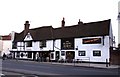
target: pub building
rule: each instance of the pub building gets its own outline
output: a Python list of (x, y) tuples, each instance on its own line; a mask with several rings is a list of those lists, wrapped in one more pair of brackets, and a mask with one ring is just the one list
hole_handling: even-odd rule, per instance
[(24, 59), (31, 60), (37, 60), (39, 57), (40, 61), (57, 61), (61, 60), (68, 61), (78, 60), (89, 62), (103, 62), (103, 63), (107, 61), (110, 62), (110, 48), (113, 47), (113, 36), (112, 31), (111, 20), (110, 19), (101, 21), (86, 23), (84, 23), (79, 20), (79, 22), (75, 25), (69, 26), (65, 26), (65, 20), (63, 17), (63, 19), (61, 22), (61, 27), (55, 28), (54, 28), (51, 26), (44, 26), (36, 28), (30, 29), (29, 28), (30, 26), (29, 21), (26, 21), (24, 25), (25, 26), (23, 31), (19, 33), (13, 33), (13, 37), (14, 37), (12, 44), (12, 48), (11, 53), (12, 53), (14, 58)]

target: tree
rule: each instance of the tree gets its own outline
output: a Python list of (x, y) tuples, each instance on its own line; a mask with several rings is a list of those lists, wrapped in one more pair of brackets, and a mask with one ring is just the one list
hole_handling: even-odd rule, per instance
[(120, 52), (120, 42), (118, 45), (118, 49)]
[(120, 50), (120, 44), (119, 42), (118, 47)]

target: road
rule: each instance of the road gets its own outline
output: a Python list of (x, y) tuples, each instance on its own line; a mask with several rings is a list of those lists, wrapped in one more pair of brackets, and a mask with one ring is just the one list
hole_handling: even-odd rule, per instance
[(103, 69), (94, 68), (82, 67), (78, 67), (63, 65), (57, 65), (49, 63), (43, 63), (31, 61), (24, 61), (8, 60), (3, 60), (2, 62), (2, 66), (3, 74), (8, 74), (4, 72), (6, 71), (13, 72), (17, 74), (18, 73), (24, 75), (24, 74), (29, 75), (27, 74), (33, 75), (37, 75), (35, 76), (42, 75), (118, 75), (118, 69), (105, 69), (101, 68)]

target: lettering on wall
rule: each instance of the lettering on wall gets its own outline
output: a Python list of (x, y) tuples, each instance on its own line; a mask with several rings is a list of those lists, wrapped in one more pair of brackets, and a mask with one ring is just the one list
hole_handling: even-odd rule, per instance
[(89, 39), (85, 39), (81, 40), (83, 41), (83, 44), (101, 44), (101, 38), (87, 38)]

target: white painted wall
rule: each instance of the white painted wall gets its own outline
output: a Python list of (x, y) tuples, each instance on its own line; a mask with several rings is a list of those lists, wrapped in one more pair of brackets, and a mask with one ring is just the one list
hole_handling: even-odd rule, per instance
[[(118, 20), (118, 39), (117, 37), (118, 41), (117, 39), (119, 45), (120, 43), (120, 20)], [(118, 13), (120, 13), (120, 0), (118, 3)]]
[[(32, 44), (32, 47), (26, 47), (26, 42), (25, 45), (25, 51), (46, 51), (53, 50), (53, 40), (47, 40), (46, 43), (46, 47), (40, 48), (40, 42), (38, 41), (34, 42), (33, 40)], [(22, 42), (17, 42), (17, 50), (20, 51), (24, 51), (24, 47), (20, 47), (20, 46), (24, 46), (24, 43)]]
[(46, 43), (46, 47), (42, 47), (44, 48), (40, 50), (44, 51), (45, 49), (45, 51), (48, 50), (46, 51), (53, 50), (53, 40), (47, 40)]
[(2, 40), (0, 40), (0, 56), (2, 56), (2, 48), (3, 50)]
[[(40, 41), (34, 41), (36, 42), (33, 41), (32, 43), (32, 47), (26, 47), (26, 42), (25, 45), (25, 51), (46, 51), (53, 50), (53, 40), (47, 40), (46, 43), (46, 47), (40, 48)], [(30, 34), (31, 33), (28, 33), (25, 38), (24, 41), (28, 41), (33, 40), (32, 37)], [(20, 50), (20, 48), (17, 49)], [(29, 35), (29, 39), (28, 37)], [(19, 45), (19, 44), (18, 43), (18, 45)]]
[(55, 51), (60, 51), (61, 47), (61, 39), (58, 39), (54, 41), (54, 45), (56, 45), (54, 47)]
[[(95, 37), (91, 37), (79, 38), (75, 38), (74, 41), (75, 44), (74, 45), (75, 47), (73, 48), (77, 48), (78, 46), (78, 50), (61, 50), (61, 39), (56, 39), (54, 42), (55, 47), (54, 48), (55, 51), (65, 51), (65, 52), (68, 51), (75, 51), (75, 59), (82, 59), (80, 58), (84, 59), (88, 59), (89, 57), (90, 61), (95, 62), (106, 62), (106, 59), (108, 59), (108, 62), (110, 57), (109, 48), (111, 44), (110, 43), (109, 36), (104, 36), (104, 46), (103, 43), (103, 38), (102, 36), (98, 36), (98, 38), (101, 38), (102, 43), (100, 44), (82, 44), (82, 39), (89, 38), (97, 38)], [(26, 47), (26, 43), (25, 45), (25, 50), (27, 51), (46, 51), (53, 50), (53, 40), (47, 40), (46, 43), (46, 47), (40, 48), (40, 43), (39, 41), (33, 42), (32, 43), (32, 47)], [(93, 56), (93, 50), (100, 50), (101, 52), (101, 56)], [(82, 50), (86, 51), (86, 56), (78, 56), (78, 51), (81, 51)], [(19, 45), (23, 45), (25, 43), (21, 42), (19, 42), (17, 43), (18, 47)], [(32, 39), (32, 37), (31, 37), (30, 39), (26, 38), (23, 40), (28, 41)], [(60, 58), (66, 59), (65, 58), (65, 56), (61, 56), (61, 52), (60, 53)], [(24, 50), (23, 48), (21, 48), (17, 47), (17, 50)], [(55, 57), (54, 55), (54, 60), (55, 58)], [(53, 54), (55, 55), (55, 53)]]
[(40, 48), (40, 41), (32, 42), (32, 46), (33, 45), (31, 49), (34, 51), (46, 51), (53, 50), (53, 40), (47, 40), (46, 43), (46, 47)]
[(17, 42), (17, 50), (22, 51), (24, 51), (24, 43), (22, 42)]
[(13, 42), (14, 41), (15, 33), (13, 30), (11, 33), (11, 41)]
[(8, 51), (12, 49), (12, 41), (10, 40), (5, 40), (3, 42), (2, 40), (3, 47), (2, 54), (3, 56), (3, 53), (7, 54), (11, 53)]
[[(73, 49), (75, 50), (58, 50), (61, 49), (61, 40), (59, 39), (55, 40), (55, 48), (54, 46), (55, 50), (55, 51), (66, 51), (64, 52), (69, 51), (75, 51), (75, 59), (81, 59), (81, 58), (85, 60), (83, 61), (89, 61), (89, 58), (91, 62), (106, 62), (106, 60), (107, 58), (109, 62), (110, 55), (109, 50), (110, 45), (109, 42), (109, 36), (105, 36), (104, 39), (104, 45), (103, 45), (103, 37), (99, 36), (97, 37), (100, 38), (101, 38), (101, 42), (102, 42), (101, 44), (82, 44), (82, 39), (86, 39), (84, 38), (75, 38), (74, 40), (74, 44), (75, 42), (74, 48), (77, 48), (78, 45), (78, 50)], [(96, 57), (98, 56), (93, 56), (93, 50), (100, 50), (101, 52), (101, 56), (100, 56)], [(82, 51), (80, 50), (86, 51), (86, 56), (78, 56), (78, 51)], [(65, 59), (65, 56), (61, 56), (61, 52), (60, 53), (60, 60), (61, 58)], [(95, 37), (85, 37), (88, 38), (97, 38)]]
[[(79, 46), (78, 47), (78, 50), (76, 50), (75, 56), (76, 54), (75, 59), (85, 58), (90, 57), (90, 61), (95, 62), (106, 62), (106, 58), (107, 59), (109, 60), (110, 56), (109, 49), (109, 36), (105, 36), (104, 39), (104, 46), (103, 43), (99, 44), (82, 44), (82, 39), (85, 39), (83, 38), (76, 38), (75, 41), (75, 47)], [(83, 57), (79, 56), (78, 57), (78, 52), (79, 50), (83, 50), (86, 51), (86, 56), (81, 56)], [(101, 52), (101, 56), (93, 56), (93, 50), (100, 50)], [(87, 37), (90, 38), (91, 38), (91, 37)], [(101, 38), (103, 39), (102, 36)], [(93, 38), (94, 37), (92, 37), (92, 38)]]
[(38, 51), (40, 51), (40, 43), (41, 42), (37, 41), (32, 43), (33, 45), (33, 50)]

